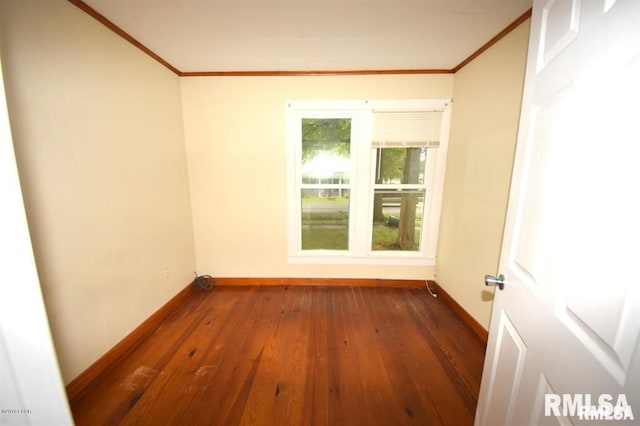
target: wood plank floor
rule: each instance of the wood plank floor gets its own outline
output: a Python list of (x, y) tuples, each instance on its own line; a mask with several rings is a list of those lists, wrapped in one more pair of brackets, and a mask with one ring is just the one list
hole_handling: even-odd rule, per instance
[(86, 391), (70, 402), (76, 425), (128, 424), (147, 425), (426, 425), (472, 425), (476, 406), (485, 348), (476, 335), (439, 301), (422, 289), (341, 287), (292, 287), (223, 286), (195, 293), (182, 307), (167, 317), (152, 335), (105, 375), (92, 383)]

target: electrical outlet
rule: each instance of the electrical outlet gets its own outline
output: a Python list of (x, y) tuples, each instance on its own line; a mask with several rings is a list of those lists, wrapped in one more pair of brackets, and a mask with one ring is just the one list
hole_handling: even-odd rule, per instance
[(168, 267), (164, 267), (163, 272), (163, 276), (164, 280), (168, 280), (170, 276), (170, 275)]

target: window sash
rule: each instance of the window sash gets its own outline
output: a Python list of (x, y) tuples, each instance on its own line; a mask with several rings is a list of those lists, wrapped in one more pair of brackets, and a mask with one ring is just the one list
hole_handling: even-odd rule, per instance
[[(307, 255), (316, 256), (320, 255), (339, 256), (349, 255), (352, 250), (354, 238), (352, 226), (354, 210), (351, 200), (348, 205), (348, 214), (349, 222), (348, 227), (347, 250), (333, 249), (303, 249), (303, 214), (302, 191), (307, 189), (316, 190), (329, 189), (348, 190), (351, 195), (354, 189), (355, 166), (358, 135), (357, 133), (358, 117), (354, 111), (346, 110), (336, 110), (312, 109), (308, 110), (296, 111), (292, 123), (295, 127), (294, 135), (296, 148), (295, 152), (296, 182), (295, 189), (296, 193), (294, 198), (297, 206), (295, 216), (296, 232), (295, 244), (297, 255)], [(350, 148), (348, 182), (340, 184), (330, 183), (303, 183), (302, 141), (302, 124), (304, 119), (351, 119)], [(290, 236), (289, 244), (293, 243)]]
[(390, 192), (401, 190), (422, 190), (427, 188), (428, 184), (403, 184), (399, 183), (397, 184), (374, 184), (373, 187), (374, 189), (387, 190)]
[(299, 187), (301, 189), (322, 189), (326, 188), (327, 189), (351, 189), (353, 185), (349, 184), (300, 184)]

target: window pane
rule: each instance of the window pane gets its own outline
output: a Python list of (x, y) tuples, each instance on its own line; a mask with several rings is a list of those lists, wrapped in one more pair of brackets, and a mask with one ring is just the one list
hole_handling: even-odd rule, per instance
[(377, 251), (381, 250), (402, 251), (420, 251), (420, 237), (422, 232), (425, 190), (375, 190), (374, 194), (374, 210), (373, 217), (372, 250)]
[(338, 119), (304, 118), (302, 122), (302, 184), (327, 185), (338, 185), (338, 188), (301, 189), (302, 245), (302, 250), (348, 250), (349, 192), (348, 188), (351, 171), (350, 153), (351, 131), (351, 119)]
[(424, 178), (427, 150), (426, 148), (375, 148), (376, 156), (376, 184), (424, 184)]
[(302, 250), (348, 250), (349, 230), (349, 189), (323, 188), (325, 189), (301, 189), (302, 239)]
[(325, 184), (349, 184), (350, 164), (351, 119), (336, 119), (304, 118), (302, 122), (302, 183)]

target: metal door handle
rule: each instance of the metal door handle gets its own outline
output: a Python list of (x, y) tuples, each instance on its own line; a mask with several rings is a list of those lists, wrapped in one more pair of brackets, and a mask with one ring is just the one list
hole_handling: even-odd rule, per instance
[(505, 282), (505, 278), (503, 274), (501, 274), (496, 278), (495, 276), (491, 275), (485, 275), (484, 279), (486, 287), (487, 286), (498, 286), (499, 290), (503, 290), (504, 288)]

